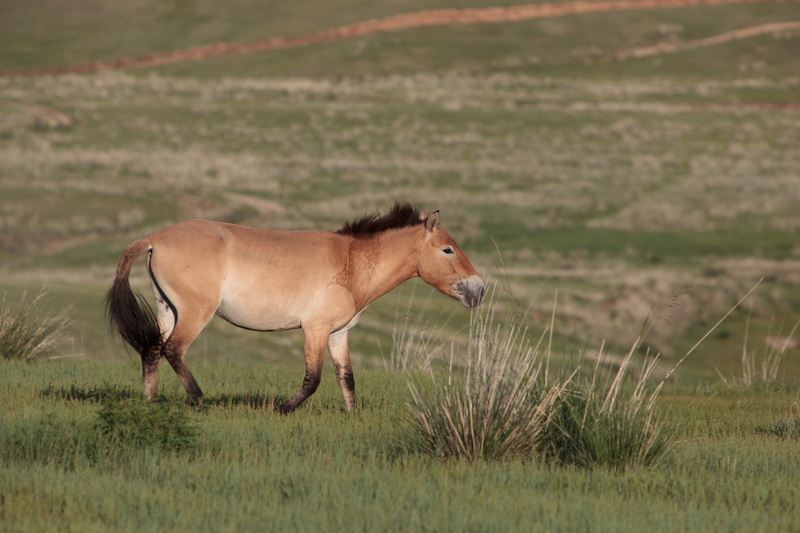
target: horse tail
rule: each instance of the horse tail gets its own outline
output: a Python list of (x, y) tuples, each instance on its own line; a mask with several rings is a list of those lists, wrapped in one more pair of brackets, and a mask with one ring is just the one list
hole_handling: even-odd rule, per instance
[(120, 257), (115, 277), (111, 287), (107, 293), (104, 301), (109, 322), (109, 327), (112, 333), (116, 332), (139, 353), (143, 360), (150, 360), (152, 352), (158, 350), (162, 342), (162, 336), (155, 313), (147, 301), (141, 294), (132, 292), (128, 278), (132, 267), (136, 259), (141, 255), (151, 250), (152, 246), (146, 238), (135, 242), (128, 247)]

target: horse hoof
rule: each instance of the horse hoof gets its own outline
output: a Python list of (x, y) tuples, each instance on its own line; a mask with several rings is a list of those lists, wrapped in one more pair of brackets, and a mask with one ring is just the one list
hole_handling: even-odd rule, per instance
[(280, 404), (276, 409), (280, 415), (286, 415), (294, 411), (294, 410), (295, 409), (290, 407), (285, 404)]

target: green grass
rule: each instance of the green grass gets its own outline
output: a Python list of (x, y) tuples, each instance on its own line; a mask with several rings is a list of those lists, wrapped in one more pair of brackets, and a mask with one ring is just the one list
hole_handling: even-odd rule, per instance
[[(479, 529), (529, 531), (532, 524), (547, 529), (586, 531), (764, 530), (789, 532), (797, 527), (798, 441), (766, 435), (761, 428), (784, 416), (795, 394), (667, 389), (659, 404), (670, 424), (677, 424), (684, 440), (661, 467), (619, 474), (607, 469), (590, 470), (519, 461), (468, 464), (455, 461), (440, 462), (404, 450), (397, 444), (405, 429), (404, 402), (410, 399), (403, 375), (370, 370), (357, 373), (360, 412), (345, 417), (340, 393), (331, 373), (326, 373), (320, 391), (294, 415), (282, 417), (263, 407), (274, 397), (284, 397), (299, 386), (300, 376), (276, 368), (209, 365), (197, 373), (207, 392), (206, 408), (198, 413), (185, 403), (175, 411), (198, 432), (195, 450), (183, 451), (127, 445), (122, 453), (89, 458), (77, 451), (69, 462), (52, 453), (26, 456), (8, 445), (10, 437), (35, 434), (64, 442), (94, 425), (112, 398), (109, 393), (138, 395), (138, 365), (61, 362), (32, 366), (9, 362), (0, 366), (0, 401), (5, 406), (0, 425), (0, 480), (4, 528), (10, 531), (66, 529), (99, 530), (218, 530), (222, 529), (313, 530), (323, 527), (362, 530), (449, 530)], [(184, 394), (168, 369), (162, 376), (168, 400), (182, 403)]]

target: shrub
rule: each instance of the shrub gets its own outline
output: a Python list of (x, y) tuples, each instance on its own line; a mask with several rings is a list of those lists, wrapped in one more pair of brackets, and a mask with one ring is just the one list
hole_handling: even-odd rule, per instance
[(42, 312), (41, 307), (44, 302), (45, 291), (41, 293), (30, 302), (26, 302), (26, 296), (24, 292), (17, 309), (5, 305), (5, 295), (3, 299), (3, 306), (0, 310), (0, 357), (4, 360), (14, 359), (32, 361), (39, 359), (52, 352), (58, 345), (61, 334), (69, 327), (71, 321), (68, 315), (69, 307), (55, 312)]

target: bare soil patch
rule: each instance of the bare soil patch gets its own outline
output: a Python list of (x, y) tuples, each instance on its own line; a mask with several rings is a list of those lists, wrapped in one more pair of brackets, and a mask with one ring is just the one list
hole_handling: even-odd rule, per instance
[(789, 21), (764, 24), (738, 29), (713, 36), (689, 41), (668, 42), (660, 43), (654, 46), (640, 47), (620, 52), (602, 59), (606, 61), (647, 57), (660, 54), (676, 52), (700, 47), (711, 46), (771, 33), (793, 32), (800, 29), (800, 21)]

